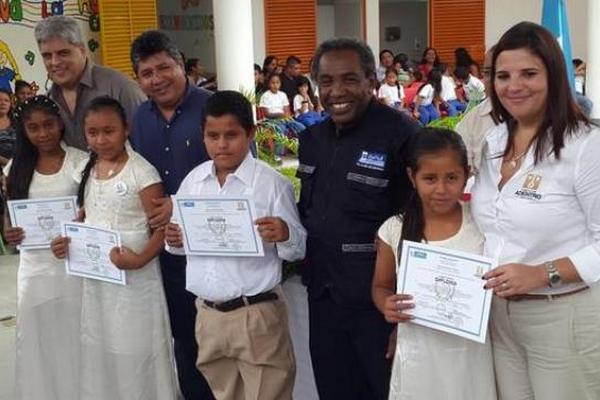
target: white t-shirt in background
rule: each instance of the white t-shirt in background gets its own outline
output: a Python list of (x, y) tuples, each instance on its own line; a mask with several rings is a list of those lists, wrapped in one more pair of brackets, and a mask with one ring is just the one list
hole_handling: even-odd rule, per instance
[(289, 106), (289, 101), (286, 94), (282, 91), (278, 91), (275, 93), (269, 90), (262, 94), (260, 100), (259, 107), (263, 107), (267, 109), (269, 114), (284, 114), (284, 106)]

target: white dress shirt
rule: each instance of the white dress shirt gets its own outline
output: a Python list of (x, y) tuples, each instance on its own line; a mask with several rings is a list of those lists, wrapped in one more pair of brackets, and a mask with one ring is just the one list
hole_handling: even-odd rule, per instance
[(454, 79), (451, 77), (446, 75), (442, 75), (441, 80), (441, 94), (440, 96), (443, 101), (457, 100), (456, 91), (456, 85)]
[(598, 154), (600, 147), (600, 129), (582, 126), (572, 137), (567, 139), (558, 161), (552, 153), (538, 164), (534, 165), (534, 145), (530, 148), (518, 171), (498, 190), (502, 157), (508, 138), (507, 124), (501, 124), (488, 131), (485, 140), (481, 167), (472, 190), (472, 209), (474, 218), (486, 240), (484, 251), (486, 256), (497, 258), (499, 265), (509, 263), (540, 264), (547, 261), (568, 257), (584, 282), (567, 284), (554, 288), (543, 288), (532, 293), (539, 294), (551, 294), (571, 292), (586, 285), (597, 284), (600, 280), (600, 158)]
[(467, 83), (463, 85), (465, 96), (468, 101), (477, 100), (481, 100), (486, 97), (485, 90), (485, 86), (481, 80), (477, 78), (472, 75), (469, 75), (469, 79)]
[(259, 103), (259, 107), (267, 108), (268, 112), (272, 114), (280, 114), (284, 113), (284, 107), (289, 105), (289, 101), (287, 96), (284, 92), (280, 91), (274, 93), (269, 90), (262, 94)]
[[(233, 257), (187, 256), (186, 279), (186, 289), (204, 300), (223, 302), (243, 295), (252, 296), (273, 289), (281, 280), (281, 259), (291, 261), (303, 258), (305, 253), (306, 232), (300, 222), (292, 185), (287, 179), (262, 161), (254, 159), (249, 152), (245, 159), (235, 172), (228, 175), (223, 186), (219, 184), (214, 167), (213, 161), (207, 161), (193, 169), (182, 182), (176, 195), (211, 195), (232, 196), (247, 195), (253, 197), (258, 218), (267, 216), (280, 217), (287, 223), (289, 230), (289, 238), (286, 242), (274, 243), (263, 242), (264, 257)], [(184, 254), (183, 248), (172, 248), (167, 245), (167, 251), (176, 254)]]
[(496, 125), (492, 116), (492, 106), (490, 98), (484, 100), (479, 104), (471, 109), (467, 113), (455, 127), (455, 131), (461, 135), (466, 146), (468, 155), (468, 161), (474, 174), (480, 167), (482, 156), (482, 149), (486, 133)]
[(415, 103), (417, 98), (418, 97), (422, 97), (421, 106), (426, 106), (432, 104), (434, 96), (434, 89), (432, 85), (430, 84), (425, 84), (418, 92), (416, 96), (415, 97)]
[(378, 93), (378, 98), (385, 98), (389, 105), (393, 105), (401, 102), (404, 97), (404, 92), (402, 86), (392, 86), (385, 83), (380, 86)]

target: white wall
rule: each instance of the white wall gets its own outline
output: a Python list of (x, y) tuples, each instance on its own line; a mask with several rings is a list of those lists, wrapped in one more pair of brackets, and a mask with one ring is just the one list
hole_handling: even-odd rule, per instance
[(320, 43), (335, 36), (335, 9), (333, 5), (317, 5), (317, 44), (321, 44)]
[[(22, 18), (18, 20), (11, 17), (6, 23), (0, 18), (0, 53), (5, 54), (10, 61), (2, 67), (9, 68), (20, 74), (20, 78), (29, 82), (34, 82), (40, 87), (38, 94), (45, 94), (52, 83), (47, 80), (47, 74), (35, 40), (33, 31), (36, 23), (42, 19), (42, 5), (39, 1), (22, 7)], [(79, 22), (86, 42), (88, 53), (95, 62), (100, 63), (99, 33), (90, 31), (89, 19), (96, 16), (96, 10), (85, 8), (81, 14), (76, 2), (64, 2), (55, 0), (54, 10), (59, 15), (67, 15), (75, 17)], [(49, 3), (46, 9), (51, 16), (52, 9)], [(1, 5), (6, 3), (0, 0)], [(14, 80), (11, 85), (14, 89)]]
[(351, 2), (337, 3), (334, 5), (335, 11), (335, 25), (334, 32), (336, 37), (355, 37), (362, 38), (361, 29), (361, 18), (360, 5), (357, 0), (356, 2)]
[[(542, 7), (543, 0), (486, 0), (485, 35), (486, 48), (490, 47), (500, 38), (503, 33), (513, 25), (522, 21), (529, 21), (541, 23)], [(600, 1), (600, 0), (566, 0), (570, 30), (572, 51), (573, 58), (579, 58), (586, 59), (587, 49), (587, 20), (586, 5), (588, 1)]]
[[(427, 46), (427, 27), (428, 21), (427, 6), (426, 2), (407, 2), (394, 3), (386, 2), (380, 4), (380, 49), (389, 49), (396, 54), (401, 52), (408, 54), (410, 58), (416, 60), (420, 59), (422, 52)], [(385, 28), (390, 26), (399, 26), (401, 29), (401, 37), (399, 41), (387, 42), (385, 39)]]
[(254, 62), (262, 67), (263, 61), (266, 56), (266, 40), (265, 31), (264, 8), (264, 0), (252, 0), (252, 11), (253, 33)]
[(184, 53), (187, 58), (198, 58), (208, 73), (214, 73), (216, 69), (215, 64), (214, 24), (211, 0), (206, 0), (183, 2), (172, 0), (157, 0), (157, 9), (159, 17), (159, 28), (173, 39), (180, 50)]

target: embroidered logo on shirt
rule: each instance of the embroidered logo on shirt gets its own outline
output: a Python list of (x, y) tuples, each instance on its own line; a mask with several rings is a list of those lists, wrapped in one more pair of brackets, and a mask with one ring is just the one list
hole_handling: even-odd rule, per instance
[(519, 197), (524, 199), (537, 200), (541, 200), (542, 195), (538, 193), (538, 190), (542, 180), (542, 176), (533, 174), (528, 174), (521, 188), (515, 192), (515, 195)]
[(385, 153), (375, 152), (362, 151), (360, 156), (356, 164), (358, 166), (365, 168), (376, 170), (383, 171), (385, 167), (387, 157)]

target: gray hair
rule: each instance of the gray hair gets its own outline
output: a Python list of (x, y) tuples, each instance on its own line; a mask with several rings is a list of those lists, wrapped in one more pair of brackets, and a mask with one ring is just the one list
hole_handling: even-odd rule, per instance
[(313, 58), (313, 62), (311, 66), (311, 77), (315, 80), (317, 80), (320, 67), (320, 63), (322, 56), (326, 53), (333, 51), (349, 50), (355, 52), (359, 57), (361, 68), (364, 72), (367, 78), (371, 78), (375, 76), (375, 61), (373, 53), (369, 46), (364, 41), (353, 38), (334, 38), (325, 41), (320, 44), (315, 53)]
[(42, 20), (37, 23), (34, 30), (35, 39), (39, 46), (43, 42), (53, 38), (57, 38), (62, 39), (74, 45), (79, 45), (84, 44), (84, 38), (76, 19), (68, 16), (64, 16), (52, 16)]

